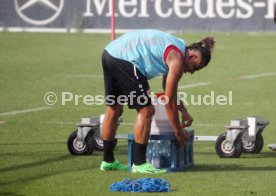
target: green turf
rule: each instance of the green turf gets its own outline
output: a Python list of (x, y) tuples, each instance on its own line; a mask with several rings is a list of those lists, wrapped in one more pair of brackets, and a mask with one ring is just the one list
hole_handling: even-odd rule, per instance
[[(95, 105), (87, 106), (80, 101), (77, 106), (72, 102), (61, 106), (61, 92), (71, 92), (77, 95), (94, 95), (103, 94), (103, 78), (75, 77), (93, 75), (98, 76), (102, 75), (101, 60), (101, 52), (110, 39), (110, 35), (96, 34), (70, 34), (0, 33), (0, 87), (1, 91), (0, 106), (0, 195), (105, 195), (110, 194), (108, 189), (111, 183), (127, 178), (147, 177), (147, 175), (137, 175), (126, 172), (101, 172), (99, 168), (102, 158), (102, 152), (94, 152), (92, 156), (71, 156), (68, 152), (66, 145), (67, 136), (76, 128), (75, 124), (81, 117), (96, 116), (104, 112), (105, 107)], [(244, 154), (239, 159), (221, 159), (216, 155), (213, 142), (195, 142), (194, 148), (195, 162), (195, 167), (191, 170), (155, 176), (150, 176), (165, 178), (171, 183), (172, 191), (169, 195), (275, 195), (276, 167), (276, 152), (269, 151), (267, 144), (276, 143), (275, 124), (276, 109), (275, 105), (276, 89), (275, 91), (276, 75), (245, 80), (238, 80), (232, 79), (241, 76), (268, 73), (276, 73), (275, 60), (276, 45), (275, 44), (276, 34), (216, 33), (186, 33), (178, 36), (185, 38), (189, 44), (207, 35), (214, 36), (217, 42), (212, 61), (208, 67), (193, 75), (184, 75), (180, 85), (184, 85), (209, 81), (212, 85), (185, 89), (186, 93), (197, 95), (206, 95), (213, 91), (217, 94), (227, 95), (229, 91), (233, 91), (233, 106), (187, 106), (194, 118), (195, 135), (218, 135), (225, 131), (224, 126), (228, 124), (231, 119), (242, 118), (252, 115), (260, 115), (270, 120), (270, 124), (265, 130), (263, 135), (265, 142), (262, 152), (258, 155)], [(48, 106), (43, 101), (44, 94), (49, 91), (57, 93), (59, 99), (57, 104), (48, 109), (40, 111), (13, 115), (1, 115), (7, 112)], [(115, 152), (118, 159), (123, 163), (127, 163), (127, 141), (120, 140)], [(124, 122), (134, 122), (135, 112), (126, 108), (123, 116)], [(161, 91), (161, 78), (156, 78), (150, 82), (153, 92)], [(119, 126), (119, 133), (132, 133), (132, 126), (128, 124)], [(122, 195), (128, 195), (121, 193), (116, 193)]]

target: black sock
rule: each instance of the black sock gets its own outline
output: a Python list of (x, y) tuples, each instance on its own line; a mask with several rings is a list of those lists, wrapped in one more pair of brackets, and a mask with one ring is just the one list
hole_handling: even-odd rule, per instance
[(141, 165), (145, 163), (146, 163), (146, 156), (147, 144), (143, 144), (137, 143), (135, 141), (134, 146), (134, 164), (137, 165)]
[(113, 151), (115, 146), (114, 144), (115, 140), (109, 141), (103, 140), (104, 146), (104, 156), (103, 160), (106, 162), (111, 163), (115, 161), (113, 160), (115, 160)]

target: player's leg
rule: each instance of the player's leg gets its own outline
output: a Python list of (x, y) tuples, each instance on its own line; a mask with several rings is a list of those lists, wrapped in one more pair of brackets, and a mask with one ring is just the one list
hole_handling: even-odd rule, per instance
[(102, 123), (102, 134), (103, 140), (108, 140), (108, 141), (116, 139), (115, 138), (115, 137), (117, 126), (117, 122), (120, 116), (122, 115), (123, 111), (123, 105), (116, 104), (112, 106), (107, 106), (106, 113), (105, 111), (105, 116)]
[(116, 104), (112, 106), (107, 106), (107, 107), (104, 119), (102, 123), (102, 133), (104, 145), (104, 154), (103, 161), (101, 165), (101, 170), (127, 170), (127, 166), (120, 164), (118, 160), (115, 159), (114, 155), (115, 141), (115, 137), (117, 126), (117, 122), (123, 111), (123, 105)]
[(134, 131), (135, 147), (135, 153), (134, 164), (136, 165), (140, 165), (145, 163), (146, 161), (146, 150), (149, 137), (150, 133), (151, 124), (152, 118), (154, 114), (155, 109), (154, 106), (150, 105), (137, 110), (137, 115), (134, 127)]
[(115, 159), (114, 155), (115, 141), (115, 137), (117, 126), (117, 122), (123, 111), (123, 105), (121, 105), (116, 102), (116, 98), (121, 94), (120, 89), (118, 89), (118, 84), (114, 75), (116, 76), (116, 69), (114, 69), (115, 63), (112, 57), (105, 51), (104, 51), (102, 60), (104, 77), (105, 91), (106, 103), (107, 107), (104, 119), (102, 123), (102, 133), (104, 146), (104, 150), (103, 161), (100, 167), (101, 170), (127, 170), (127, 166), (121, 164)]
[(146, 162), (146, 153), (148, 141), (150, 133), (151, 124), (153, 115), (154, 115), (155, 109), (151, 102), (151, 100), (148, 94), (150, 87), (148, 83), (147, 78), (138, 70), (136, 70), (135, 77), (129, 78), (128, 81), (128, 85), (132, 87), (128, 91), (123, 94), (133, 95), (135, 91), (135, 96), (129, 96), (128, 107), (131, 109), (136, 109), (137, 113), (136, 120), (134, 126), (134, 163), (132, 167), (132, 173), (164, 173), (167, 171), (162, 169), (158, 169), (154, 167), (150, 164)]

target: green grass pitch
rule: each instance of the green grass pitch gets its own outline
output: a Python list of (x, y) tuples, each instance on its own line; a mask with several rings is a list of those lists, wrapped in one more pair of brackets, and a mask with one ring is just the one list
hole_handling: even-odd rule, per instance
[[(76, 128), (76, 124), (82, 117), (99, 115), (105, 112), (105, 105), (85, 105), (79, 97), (77, 105), (72, 101), (62, 105), (60, 98), (62, 92), (70, 92), (76, 95), (100, 95), (104, 93), (101, 63), (101, 53), (106, 44), (110, 41), (110, 35), (104, 34), (89, 34), (11, 33), (1, 32), (0, 37), (0, 87), (1, 91), (0, 100), (0, 195), (126, 195), (130, 193), (109, 193), (109, 187), (112, 183), (128, 178), (152, 177), (165, 178), (170, 182), (172, 191), (166, 195), (262, 195), (275, 195), (276, 167), (276, 152), (272, 152), (266, 145), (276, 142), (276, 127), (275, 123), (276, 111), (275, 102), (276, 92), (275, 87), (276, 81), (275, 46), (276, 34), (220, 33), (188, 33), (177, 35), (187, 40), (187, 44), (197, 41), (208, 35), (213, 36), (217, 42), (210, 65), (203, 70), (192, 75), (185, 74), (179, 85), (189, 85), (199, 83), (208, 83), (209, 85), (180, 89), (190, 95), (206, 95), (213, 91), (218, 95), (228, 95), (229, 90), (233, 92), (233, 105), (191, 105), (187, 106), (194, 119), (195, 135), (218, 135), (224, 132), (231, 119), (244, 118), (251, 115), (261, 115), (271, 122), (264, 132), (264, 148), (260, 154), (243, 154), (237, 159), (221, 159), (216, 155), (213, 142), (203, 142), (195, 141), (194, 148), (195, 167), (186, 171), (152, 176), (142, 175), (136, 175), (126, 172), (102, 172), (98, 169), (102, 159), (102, 152), (95, 152), (90, 156), (71, 156), (67, 149), (66, 143), (68, 135)], [(135, 115), (135, 111), (129, 111), (126, 106), (122, 120), (127, 123), (119, 125), (118, 133), (131, 133)], [(127, 164), (127, 142), (120, 139), (115, 151), (116, 158)], [(56, 92), (58, 100), (54, 106), (47, 106), (43, 99), (46, 92)], [(152, 91), (157, 92), (161, 91), (161, 79), (157, 78), (150, 81)], [(50, 107), (40, 111), (27, 112), (28, 109)], [(242, 80), (241, 76), (255, 76)]]

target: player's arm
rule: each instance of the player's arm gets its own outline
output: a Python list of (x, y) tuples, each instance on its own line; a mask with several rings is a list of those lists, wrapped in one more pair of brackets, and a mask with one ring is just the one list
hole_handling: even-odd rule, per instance
[(165, 81), (163, 79), (163, 83), (165, 82), (165, 94), (167, 98), (166, 110), (168, 117), (175, 132), (176, 137), (180, 143), (185, 143), (185, 140), (179, 119), (178, 111), (177, 98), (177, 93), (178, 83), (181, 77), (182, 77), (183, 71), (182, 58), (178, 51), (174, 50), (171, 50), (168, 54), (166, 60), (166, 64), (168, 65), (169, 69), (168, 75), (166, 77)]
[[(184, 104), (181, 100), (177, 100), (179, 101), (178, 106), (178, 110), (183, 113), (186, 112), (187, 112), (187, 110)], [(163, 77), (162, 86), (164, 91), (165, 91), (166, 83), (167, 75), (164, 75)]]
[(183, 102), (180, 100), (178, 107), (179, 110), (182, 114), (182, 120), (181, 127), (187, 127), (191, 125), (193, 121), (193, 118), (192, 117), (188, 112)]
[[(180, 111), (182, 115), (182, 118), (181, 127), (186, 127), (191, 125), (193, 121), (193, 119), (191, 115), (189, 114), (184, 104), (181, 100), (177, 100), (180, 102), (177, 103), (177, 107), (178, 111)], [(167, 75), (164, 75), (163, 77), (162, 86), (165, 92), (166, 87), (167, 77)], [(170, 58), (175, 58), (173, 57), (177, 54), (172, 53), (172, 57), (171, 55)], [(177, 99), (177, 88), (176, 90), (175, 96)], [(169, 61), (172, 59), (167, 59), (168, 62), (166, 63), (170, 63)], [(177, 58), (179, 58), (178, 56)]]

